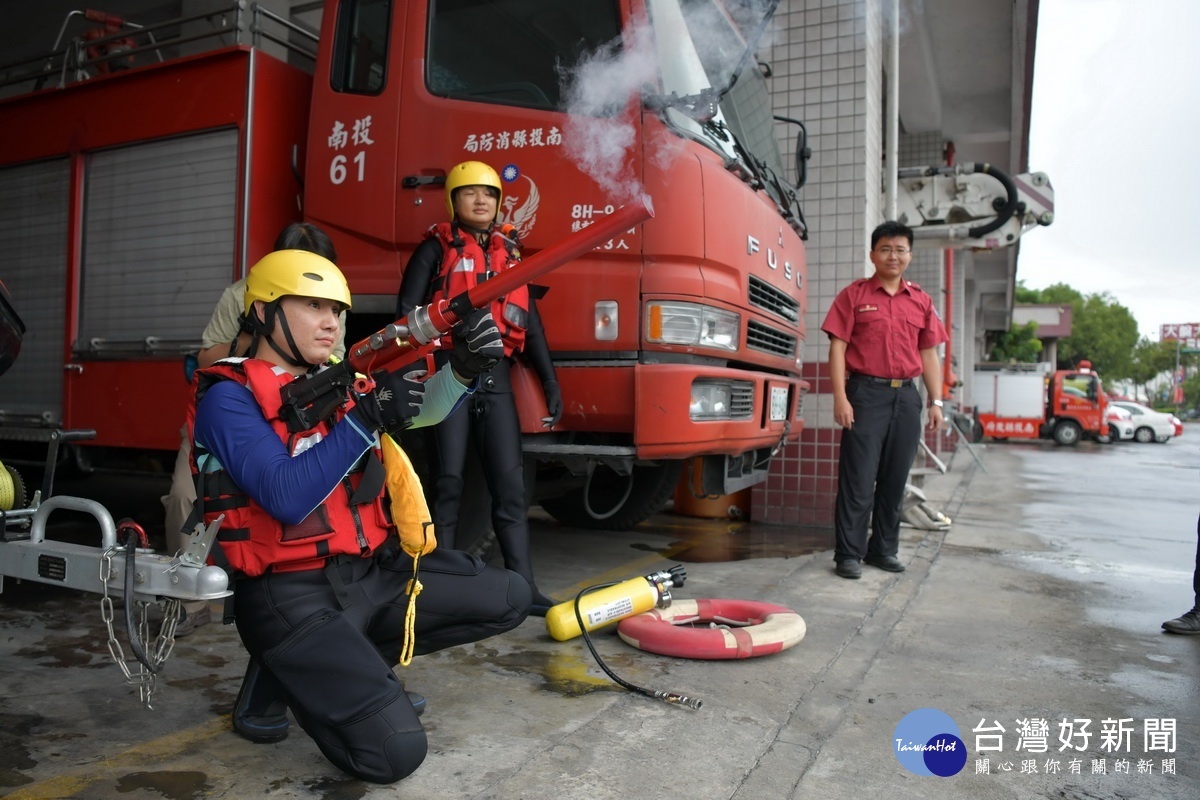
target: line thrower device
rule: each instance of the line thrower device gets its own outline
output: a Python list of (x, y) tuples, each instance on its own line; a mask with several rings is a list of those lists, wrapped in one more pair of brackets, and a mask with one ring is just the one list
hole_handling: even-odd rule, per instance
[(671, 704), (699, 710), (702, 700), (674, 691), (652, 690), (631, 683), (621, 678), (606, 665), (592, 643), (589, 631), (654, 608), (667, 608), (671, 603), (670, 588), (683, 586), (686, 579), (686, 570), (682, 564), (677, 564), (669, 569), (619, 582), (589, 586), (580, 591), (573, 600), (560, 603), (550, 608), (546, 615), (547, 630), (555, 640), (566, 641), (582, 634), (586, 645), (599, 666), (614, 682), (626, 689)]
[(654, 213), (650, 196), (642, 195), (627, 205), (524, 259), (517, 265), (450, 299), (415, 308), (408, 316), (386, 326), (350, 347), (346, 359), (320, 372), (292, 382), (282, 388), (281, 417), (292, 432), (306, 431), (328, 417), (347, 400), (349, 391), (361, 394), (371, 391), (376, 383), (370, 375), (379, 371), (393, 372), (423, 359), (435, 349), (435, 342), (474, 309), (485, 308), (493, 301), (580, 256), (606, 241), (653, 217)]

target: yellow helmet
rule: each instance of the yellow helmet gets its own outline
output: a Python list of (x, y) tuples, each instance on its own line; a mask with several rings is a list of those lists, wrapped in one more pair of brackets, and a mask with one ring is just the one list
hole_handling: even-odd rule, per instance
[(244, 306), (244, 310), (248, 315), (255, 299), (270, 303), (284, 296), (291, 295), (322, 298), (339, 302), (349, 309), (351, 305), (351, 294), (344, 276), (333, 262), (317, 254), (304, 250), (277, 250), (266, 255), (252, 267), (247, 276)]
[(448, 173), (445, 183), (445, 201), (449, 217), (453, 219), (455, 215), (453, 199), (453, 193), (456, 189), (466, 186), (481, 185), (494, 188), (497, 192), (497, 209), (503, 194), (500, 177), (494, 169), (485, 163), (477, 161), (467, 161), (454, 166)]

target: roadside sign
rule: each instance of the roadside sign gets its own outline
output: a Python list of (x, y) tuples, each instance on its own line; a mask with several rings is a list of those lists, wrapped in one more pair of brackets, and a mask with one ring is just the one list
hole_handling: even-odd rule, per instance
[(1200, 323), (1192, 322), (1193, 323), (1161, 324), (1160, 335), (1160, 341), (1177, 340), (1184, 340), (1184, 346), (1195, 349), (1200, 349)]

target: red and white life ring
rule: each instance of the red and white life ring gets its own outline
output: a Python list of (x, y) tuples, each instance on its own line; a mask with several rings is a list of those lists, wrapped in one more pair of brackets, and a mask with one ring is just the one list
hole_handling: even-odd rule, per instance
[(730, 599), (675, 600), (667, 609), (656, 609), (623, 619), (618, 624), (618, 633), (625, 642), (639, 649), (662, 655), (709, 660), (750, 658), (774, 653), (795, 646), (806, 634), (806, 624), (799, 614), (785, 607), (767, 603)]

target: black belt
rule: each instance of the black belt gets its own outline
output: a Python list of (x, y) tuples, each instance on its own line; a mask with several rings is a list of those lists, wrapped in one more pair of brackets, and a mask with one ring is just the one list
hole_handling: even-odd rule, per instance
[(887, 385), (893, 388), (901, 388), (907, 386), (913, 386), (915, 379), (911, 378), (907, 379), (892, 379), (879, 377), (858, 373), (851, 373), (850, 379), (857, 379), (869, 381), (875, 383)]

